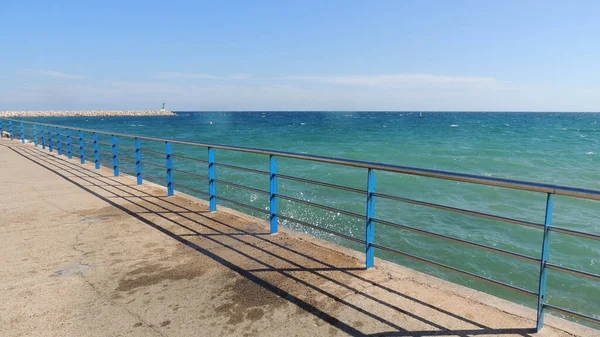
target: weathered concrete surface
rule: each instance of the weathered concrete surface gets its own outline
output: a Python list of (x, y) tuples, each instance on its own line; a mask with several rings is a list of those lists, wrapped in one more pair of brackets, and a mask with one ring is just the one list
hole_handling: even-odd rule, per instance
[[(532, 333), (534, 311), (378, 259), (376, 269), (363, 270), (362, 255), (288, 230), (272, 237), (263, 222), (233, 211), (208, 213), (204, 202), (182, 196), (167, 197), (163, 188), (137, 185), (131, 177), (112, 177), (112, 171), (95, 169), (14, 141), (0, 140), (0, 336), (360, 336), (375, 335), (408, 336), (528, 335)], [(540, 336), (597, 335), (596, 331), (548, 316)]]

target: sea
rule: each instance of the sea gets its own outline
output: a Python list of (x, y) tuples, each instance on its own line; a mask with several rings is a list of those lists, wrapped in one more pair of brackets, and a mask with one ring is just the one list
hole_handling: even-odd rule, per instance
[[(454, 112), (423, 112), (421, 119), (419, 111), (391, 112), (244, 111), (220, 112), (179, 112), (173, 117), (109, 117), (35, 118), (30, 120), (75, 127), (208, 143), (260, 148), (456, 172), (600, 190), (600, 113)], [(543, 193), (531, 192), (409, 175), (375, 171), (377, 192), (385, 194), (543, 224), (547, 196)], [(375, 218), (537, 258), (541, 255), (542, 230), (378, 197), (375, 204)], [(375, 227), (375, 243), (535, 292), (538, 288), (540, 263), (527, 261), (377, 223)], [(549, 270), (547, 284), (547, 303), (600, 319), (600, 281)], [(367, 169), (293, 159), (278, 158), (279, 173), (360, 189), (367, 188)], [(550, 236), (550, 263), (600, 275), (600, 242), (553, 232)], [(363, 215), (366, 208), (366, 195), (279, 178), (279, 194)], [(280, 199), (279, 212), (283, 215), (361, 239), (365, 238), (365, 220), (295, 202)], [(553, 226), (600, 234), (600, 201), (554, 196)], [(376, 249), (376, 256), (417, 270), (534, 308), (538, 299)], [(216, 149), (216, 162), (267, 171), (269, 168), (269, 156)], [(217, 179), (269, 191), (269, 176), (217, 166)], [(221, 183), (217, 183), (217, 195), (262, 209), (268, 209), (268, 196)], [(352, 241), (286, 220), (283, 225), (362, 252), (365, 247)], [(208, 181), (175, 171), (175, 190), (206, 197), (185, 188), (208, 192)], [(135, 173), (133, 139), (119, 139), (121, 170), (126, 173)], [(142, 141), (142, 149), (159, 152), (143, 152), (143, 161), (164, 166), (164, 143)], [(174, 169), (202, 175), (207, 175), (207, 164), (174, 157)], [(207, 148), (177, 145), (173, 147), (174, 155), (207, 160)], [(101, 163), (112, 167), (109, 136), (101, 136)], [(144, 164), (145, 179), (164, 178), (164, 169)], [(222, 205), (266, 219), (265, 214), (219, 200)], [(86, 134), (85, 152), (91, 154), (91, 135)]]

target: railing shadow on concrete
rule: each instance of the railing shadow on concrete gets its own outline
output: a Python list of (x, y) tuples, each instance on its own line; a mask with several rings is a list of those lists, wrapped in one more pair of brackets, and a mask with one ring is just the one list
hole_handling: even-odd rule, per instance
[[(547, 293), (547, 278), (550, 270), (593, 280), (600, 281), (600, 274), (571, 268), (553, 262), (549, 259), (551, 247), (551, 232), (598, 241), (600, 235), (553, 225), (554, 196), (559, 196), (592, 200), (600, 200), (600, 191), (582, 188), (420, 168), (291, 152), (143, 136), (76, 128), (60, 125), (14, 120), (7, 120), (11, 141), (17, 126), (20, 131), (20, 143), (32, 141), (35, 146), (47, 147), (51, 153), (55, 147), (58, 156), (65, 155), (70, 159), (77, 157), (77, 146), (81, 165), (92, 158), (96, 169), (100, 169), (102, 158), (110, 158), (107, 164), (118, 177), (123, 168), (120, 161), (136, 167), (128, 173), (136, 177), (138, 185), (142, 185), (144, 180), (165, 184), (168, 196), (173, 196), (175, 191), (174, 172), (204, 180), (208, 183), (208, 193), (184, 184), (176, 185), (182, 190), (208, 198), (211, 212), (217, 210), (217, 201), (240, 207), (252, 214), (264, 214), (269, 216), (271, 234), (276, 234), (281, 220), (317, 230), (364, 246), (365, 265), (367, 269), (374, 266), (375, 250), (392, 254), (502, 288), (537, 300), (536, 332), (542, 329), (545, 315), (548, 311), (593, 324), (600, 324), (600, 319), (584, 312), (577, 312), (550, 304), (547, 299), (553, 295)], [(476, 184), (545, 194), (546, 204), (543, 223), (508, 217), (377, 192), (375, 188), (377, 172), (383, 172)], [(539, 256), (520, 253), (472, 241), (377, 217), (375, 211), (375, 199), (380, 199), (450, 212), (537, 229), (541, 235), (542, 245)], [(539, 266), (539, 280), (537, 287), (529, 286), (525, 288), (487, 276), (483, 273), (443, 263), (438, 259), (427, 259), (416, 251), (402, 250), (375, 240), (375, 229), (376, 225), (410, 232), (529, 262)], [(278, 158), (283, 158), (366, 169), (366, 189), (347, 186), (278, 173)], [(364, 196), (366, 200), (364, 215), (354, 212), (279, 193), (278, 179), (325, 187)], [(279, 199), (298, 204), (363, 220), (365, 225), (364, 239), (320, 225), (304, 221), (279, 213)], [(269, 170), (262, 170), (234, 165), (216, 160), (216, 150), (263, 156), (269, 156)], [(217, 167), (258, 174), (269, 179), (268, 190), (216, 178)], [(217, 183), (237, 189), (249, 191), (268, 197), (268, 207), (261, 208), (227, 198), (217, 194)], [(172, 152), (175, 145), (206, 149), (208, 156), (207, 160)], [(192, 172), (173, 167), (173, 158), (206, 165), (203, 170)], [(141, 169), (147, 165), (154, 170), (151, 175)], [(154, 147), (142, 147), (141, 141), (153, 143)], [(142, 161), (142, 153), (155, 158)], [(135, 159), (124, 156), (119, 153), (135, 154)], [(158, 177), (155, 172), (165, 173), (166, 179)], [(0, 118), (0, 131), (6, 126)], [(87, 151), (94, 156), (84, 156)]]
[[(190, 209), (167, 199), (166, 195), (152, 195), (133, 184), (126, 184), (121, 181), (56, 157), (51, 154), (23, 146), (12, 146), (3, 144), (19, 155), (49, 170), (73, 184), (175, 240), (191, 248), (261, 287), (286, 300), (334, 327), (352, 336), (418, 336), (455, 335), (459, 336), (516, 334), (526, 336), (535, 332), (536, 328), (493, 328), (444, 309), (361, 276), (357, 271), (364, 271), (364, 267), (357, 266), (337, 267), (305, 252), (299, 251), (274, 241), (268, 231), (263, 233), (249, 232), (206, 215), (208, 209), (204, 212)], [(294, 281), (362, 314), (371, 319), (391, 327), (389, 331), (373, 334), (365, 334), (348, 322), (344, 322), (319, 307), (319, 303), (313, 304), (301, 299), (298, 295), (256, 275), (266, 271), (275, 272), (287, 279)], [(348, 301), (314, 284), (315, 278), (325, 280), (374, 302), (378, 305), (392, 310), (421, 322), (436, 330), (407, 331), (398, 324), (372, 313), (369, 309)], [(408, 300), (448, 317), (476, 327), (472, 329), (451, 330), (425, 317), (410, 312), (391, 303), (392, 296)], [(260, 269), (246, 269), (195, 242), (190, 241), (189, 237), (201, 238), (230, 250), (265, 267)], [(367, 283), (382, 290), (385, 295), (377, 297), (340, 281), (333, 276), (321, 272), (335, 272)], [(150, 215), (157, 216), (193, 234), (177, 234), (145, 216)], [(284, 250), (320, 266), (316, 268), (299, 263), (272, 252), (276, 250)], [(262, 253), (293, 266), (293, 268), (279, 268), (257, 257)], [(252, 254), (219, 240), (220, 237), (226, 237), (250, 249)], [(208, 221), (217, 223), (225, 229), (235, 231), (231, 233), (206, 225)], [(265, 245), (259, 246), (243, 238), (259, 239)], [(211, 230), (215, 233), (201, 233), (199, 228)], [(183, 222), (193, 223), (198, 229), (191, 227)]]

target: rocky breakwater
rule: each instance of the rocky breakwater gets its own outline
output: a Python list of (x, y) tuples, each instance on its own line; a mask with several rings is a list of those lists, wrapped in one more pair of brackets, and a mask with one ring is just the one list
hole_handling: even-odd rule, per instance
[(83, 117), (106, 116), (173, 116), (176, 114), (167, 110), (70, 110), (72, 111), (66, 110), (62, 111), (58, 110), (40, 110), (36, 111), (0, 111), (0, 118), (38, 117)]

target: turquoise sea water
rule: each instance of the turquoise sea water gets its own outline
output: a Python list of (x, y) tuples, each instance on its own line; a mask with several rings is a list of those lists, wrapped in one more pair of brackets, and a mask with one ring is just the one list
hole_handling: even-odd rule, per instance
[[(155, 117), (39, 118), (33, 120), (78, 127), (211, 143), (246, 146), (363, 160), (594, 189), (600, 190), (600, 113), (488, 113), (428, 112), (423, 119), (414, 112), (181, 112), (175, 117)], [(377, 192), (530, 221), (543, 224), (546, 198), (544, 194), (405, 175), (377, 172)], [(542, 235), (541, 230), (377, 198), (376, 217), (382, 219), (539, 258)], [(539, 264), (529, 262), (377, 224), (376, 242), (383, 245), (537, 292)], [(550, 270), (548, 281), (548, 303), (600, 318), (600, 282)], [(550, 262), (600, 275), (600, 242), (552, 232)], [(283, 158), (278, 161), (280, 173), (358, 188), (366, 189), (366, 170)], [(279, 193), (361, 214), (365, 214), (365, 195), (279, 179)], [(557, 196), (555, 200), (554, 225), (600, 234), (600, 202)], [(284, 215), (364, 239), (364, 220), (281, 200), (280, 211)], [(507, 290), (377, 250), (376, 256), (386, 259), (529, 306), (536, 306), (535, 300)], [(267, 176), (218, 167), (217, 179), (267, 190), (269, 185)], [(268, 171), (268, 157), (217, 150), (216, 161)], [(218, 183), (218, 194), (263, 209), (268, 208), (268, 197)], [(363, 251), (361, 246), (328, 234), (283, 221), (284, 225)], [(184, 185), (207, 192), (207, 181), (175, 172), (176, 187)], [(206, 164), (175, 159), (175, 169), (206, 175)], [(174, 154), (206, 160), (206, 149), (174, 145)], [(125, 172), (135, 172), (133, 151), (122, 148), (122, 167)], [(145, 153), (143, 160), (164, 165), (164, 156)], [(146, 164), (144, 172), (164, 179), (164, 171)], [(143, 141), (142, 148), (164, 151), (164, 145)], [(109, 147), (102, 145), (102, 163), (110, 164)], [(228, 206), (264, 218), (262, 214), (224, 203)], [(133, 146), (133, 141), (122, 140), (122, 145)], [(110, 142), (109, 137), (101, 136), (101, 141)]]

